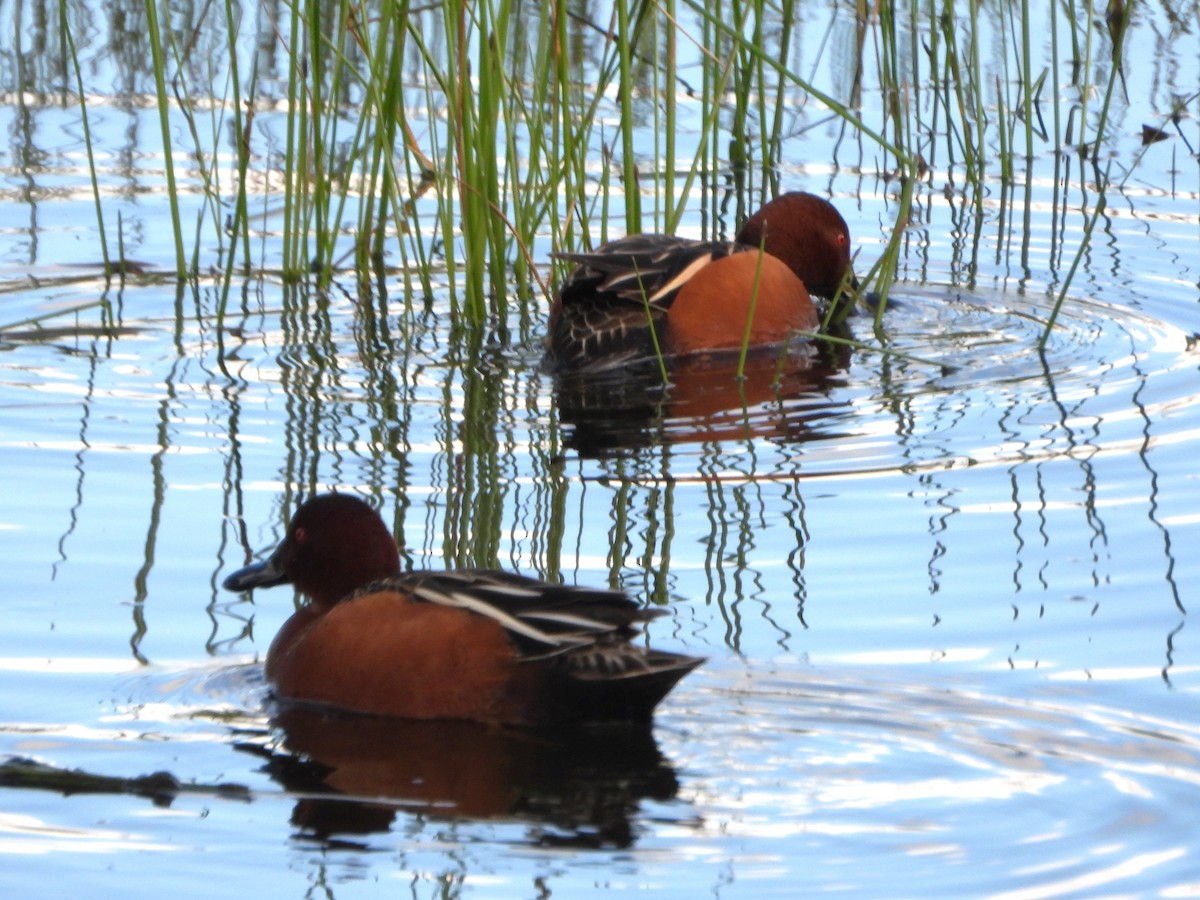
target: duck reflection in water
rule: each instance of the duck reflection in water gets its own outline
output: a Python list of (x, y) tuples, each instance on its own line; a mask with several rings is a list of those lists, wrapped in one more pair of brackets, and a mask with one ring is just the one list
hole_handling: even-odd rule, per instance
[(332, 845), (354, 843), (353, 836), (390, 830), (398, 815), (415, 814), (451, 819), (497, 819), (528, 823), (534, 844), (586, 848), (631, 846), (635, 839), (637, 813), (643, 800), (670, 801), (678, 792), (677, 774), (661, 754), (648, 724), (608, 723), (555, 732), (503, 729), (472, 721), (417, 721), (363, 715), (325, 708), (289, 704), (271, 719), (283, 744), (276, 749), (246, 742), (238, 748), (264, 757), (266, 772), (285, 789), (298, 795), (291, 821), (304, 835)]
[(748, 353), (740, 379), (736, 353), (697, 354), (668, 361), (665, 383), (657, 361), (644, 362), (618, 371), (599, 374), (572, 373), (556, 375), (554, 385), (555, 403), (566, 430), (565, 447), (586, 457), (602, 457), (649, 446), (766, 438), (798, 443), (817, 437), (838, 437), (817, 428), (845, 413), (846, 402), (832, 400), (830, 396), (850, 364), (850, 350), (847, 346), (819, 345), (799, 341), (787, 348), (761, 348)]

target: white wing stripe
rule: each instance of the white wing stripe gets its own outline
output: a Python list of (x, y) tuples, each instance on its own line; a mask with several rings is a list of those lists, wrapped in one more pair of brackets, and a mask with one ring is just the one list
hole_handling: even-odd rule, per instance
[(468, 594), (461, 592), (444, 593), (421, 586), (416, 592), (423, 598), (442, 605), (467, 609), (494, 620), (507, 629), (536, 641), (555, 646), (559, 645), (559, 640), (552, 636), (523, 622), (519, 618), (509, 615), (496, 607)]
[[(534, 598), (541, 595), (541, 591), (503, 583), (496, 581), (488, 580), (478, 587), (489, 592), (512, 597), (529, 598)], [(465, 586), (469, 587), (473, 586), (471, 582), (464, 579)]]
[(676, 276), (662, 286), (652, 295), (648, 298), (648, 302), (652, 303), (669, 294), (685, 283), (691, 278), (702, 268), (710, 264), (714, 260), (710, 254), (698, 258), (678, 272)]
[(535, 610), (522, 614), (524, 618), (575, 626), (587, 631), (596, 632), (606, 632), (614, 630), (614, 626), (597, 620), (574, 614), (549, 610)]

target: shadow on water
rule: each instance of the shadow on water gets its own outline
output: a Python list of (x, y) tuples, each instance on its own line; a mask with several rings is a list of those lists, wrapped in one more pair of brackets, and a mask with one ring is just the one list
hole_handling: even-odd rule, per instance
[[(302, 836), (334, 848), (353, 842), (353, 837), (390, 831), (400, 816), (419, 816), (450, 821), (504, 821), (527, 825), (531, 842), (542, 847), (586, 849), (628, 848), (637, 842), (642, 803), (675, 800), (680, 786), (675, 771), (663, 756), (648, 725), (611, 724), (561, 733), (532, 733), (497, 729), (467, 721), (424, 722), (368, 717), (334, 711), (292, 707), (276, 713), (262, 738), (249, 739), (258, 729), (237, 727), (232, 748), (260, 762), (262, 771), (295, 801), (290, 820)], [(85, 768), (64, 768), (28, 757), (12, 756), (0, 762), (0, 789), (52, 792), (63, 796), (122, 795), (145, 799), (161, 809), (172, 808), (183, 795), (252, 803), (258, 794), (242, 783), (185, 781), (168, 770), (143, 775), (119, 776)]]

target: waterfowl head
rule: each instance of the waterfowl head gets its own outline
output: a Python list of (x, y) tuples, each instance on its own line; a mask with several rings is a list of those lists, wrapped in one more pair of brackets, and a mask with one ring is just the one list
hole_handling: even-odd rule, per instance
[(222, 585), (229, 590), (238, 591), (289, 583), (319, 606), (331, 606), (357, 589), (375, 580), (399, 574), (400, 564), (396, 543), (377, 512), (360, 499), (349, 495), (330, 493), (311, 498), (298, 509), (287, 530), (285, 538), (267, 560), (246, 567), (230, 575)]
[(834, 206), (821, 197), (806, 192), (790, 192), (780, 196), (765, 205), (747, 221), (737, 235), (737, 242), (759, 248), (785, 262), (804, 283), (810, 293), (832, 299), (843, 280), (849, 273), (849, 287), (857, 287), (851, 269), (850, 235), (846, 222)]

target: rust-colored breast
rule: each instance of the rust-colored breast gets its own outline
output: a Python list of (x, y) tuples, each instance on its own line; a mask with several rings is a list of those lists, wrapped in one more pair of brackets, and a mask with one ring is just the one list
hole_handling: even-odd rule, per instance
[(503, 628), (496, 621), (460, 610), (410, 601), (401, 593), (383, 591), (339, 603), (323, 615), (306, 607), (289, 620), (270, 650), (266, 672), (281, 697), (328, 704), (362, 712), (416, 719), (459, 718), (501, 722), (523, 722), (534, 702), (529, 681)]
[(788, 266), (773, 256), (755, 251), (746, 251), (717, 260), (704, 267), (681, 289), (669, 311), (667, 335), (668, 350), (672, 353), (692, 353), (705, 350), (733, 349), (741, 346), (746, 335), (747, 320), (750, 319), (749, 342), (752, 346), (782, 342), (794, 330), (816, 330), (818, 317), (806, 287)]

